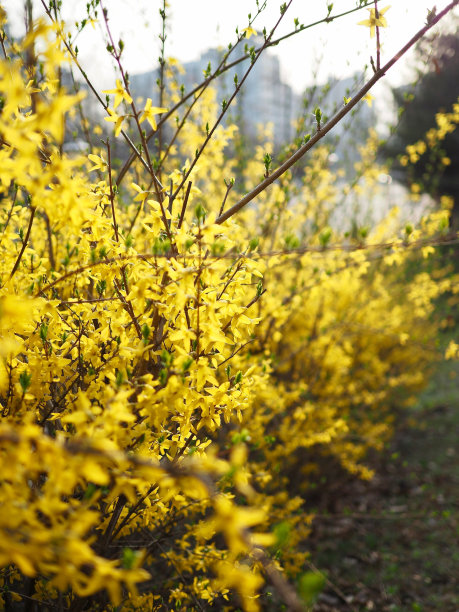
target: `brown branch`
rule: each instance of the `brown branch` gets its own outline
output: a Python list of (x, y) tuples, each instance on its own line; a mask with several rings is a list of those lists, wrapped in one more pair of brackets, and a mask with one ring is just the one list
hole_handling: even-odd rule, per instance
[(119, 244), (118, 226), (116, 220), (115, 208), (114, 204), (115, 196), (112, 181), (112, 176), (111, 153), (111, 149), (109, 140), (107, 137), (106, 145), (107, 149), (108, 163), (109, 187), (110, 192), (109, 196), (110, 200), (112, 214), (113, 226), (116, 240)]
[(262, 566), (265, 574), (271, 583), (277, 590), (288, 610), (292, 612), (305, 612), (306, 607), (304, 603), (300, 598), (294, 589), (279, 570), (275, 566), (273, 562), (261, 548), (252, 546), (251, 554)]
[[(119, 237), (114, 205), (115, 195), (112, 182), (111, 151), (108, 138), (106, 143), (107, 147), (108, 165), (110, 196), (110, 198), (114, 231), (116, 240), (119, 244)], [(125, 309), (130, 316), (135, 327), (139, 340), (142, 336), (140, 327), (131, 302), (122, 296), (120, 288), (117, 281), (115, 279), (115, 288), (118, 294), (119, 299), (123, 302)], [(129, 291), (126, 269), (126, 264), (121, 269), (122, 279), (123, 277), (124, 288), (127, 294)]]
[[(244, 310), (248, 310), (251, 306), (257, 302), (267, 290), (265, 289), (259, 293), (256, 294), (249, 303), (245, 306)], [(238, 318), (238, 315), (236, 315), (230, 319), (222, 328), (221, 331), (224, 332), (229, 328), (233, 320)]]
[[(307, 246), (289, 250), (282, 250), (254, 253), (259, 258), (265, 257), (265, 258), (282, 255), (302, 255), (308, 252), (323, 253), (335, 250), (349, 252), (360, 250), (378, 249), (384, 251), (390, 248), (410, 249), (428, 246), (435, 247), (453, 245), (459, 243), (459, 239), (455, 233), (452, 238), (451, 235), (440, 238), (425, 239), (409, 242), (402, 240), (398, 242), (393, 241), (391, 242), (363, 245), (357, 245), (339, 244), (327, 246), (326, 248), (317, 246)], [(145, 253), (137, 253), (135, 254), (126, 254), (111, 258), (107, 258), (97, 262), (85, 264), (64, 274), (50, 283), (45, 287), (41, 287), (34, 297), (43, 297), (43, 293), (65, 280), (92, 268), (102, 265), (109, 265), (123, 261), (147, 260), (161, 258), (169, 258), (169, 255)], [(231, 259), (236, 260), (247, 257), (247, 254), (236, 255), (232, 252), (221, 255), (208, 256), (216, 260), (225, 259)], [(188, 255), (184, 252), (180, 257), (196, 257), (196, 255)]]
[(221, 112), (213, 126), (209, 131), (203, 143), (197, 152), (189, 168), (185, 174), (181, 182), (172, 196), (170, 200), (174, 200), (191, 174), (193, 169), (207, 146), (213, 135), (225, 116), (227, 111), (238, 94), (242, 86), (248, 77), (262, 53), (267, 47), (272, 37), (294, 0), (289, 0), (289, 1), (263, 44), (255, 55), (249, 67), (227, 102), (223, 107)]
[(116, 505), (114, 509), (108, 526), (100, 544), (103, 552), (109, 544), (112, 537), (113, 532), (119, 519), (125, 505), (126, 505), (127, 499), (122, 493), (118, 499)]
[(147, 143), (144, 132), (141, 127), (139, 117), (140, 115), (136, 108), (135, 102), (131, 95), (128, 79), (121, 62), (121, 51), (117, 51), (117, 48), (112, 36), (108, 21), (108, 13), (106, 8), (104, 8), (102, 0), (100, 0), (100, 4), (107, 32), (111, 45), (112, 51), (111, 53), (117, 63), (126, 91), (131, 97), (131, 106), (133, 115), (145, 154), (148, 167), (148, 171), (153, 181), (157, 198), (161, 208), (163, 218), (163, 222), (169, 239), (172, 245), (172, 240), (163, 205), (162, 186), (154, 171)]
[(311, 139), (301, 147), (269, 176), (228, 210), (217, 218), (215, 223), (220, 224), (238, 212), (276, 180), (284, 174), (344, 118), (397, 61), (436, 24), (456, 6), (459, 4), (459, 0), (453, 0), (446, 8), (437, 15), (434, 19), (415, 34), (381, 69), (376, 71), (372, 78), (364, 85), (348, 104), (341, 109), (331, 120), (321, 127)]
[(137, 335), (140, 341), (142, 338), (142, 332), (137, 318), (135, 315), (131, 302), (126, 299), (121, 292), (121, 289), (117, 280), (115, 280), (114, 283), (115, 289), (117, 293), (119, 298), (122, 302), (124, 308), (131, 318), (132, 321), (136, 330)]
[[(161, 42), (161, 48), (159, 60), (160, 67), (159, 86), (159, 107), (163, 107), (164, 102), (165, 80), (165, 63), (166, 65), (165, 54), (166, 28), (166, 11), (167, 7), (166, 0), (163, 0), (163, 5), (159, 12), (162, 24), (162, 31), (158, 38)], [(163, 131), (162, 126), (157, 127), (158, 139), (158, 159), (161, 159), (163, 144)], [(161, 161), (156, 171), (159, 173), (158, 177), (161, 181)], [(164, 157), (165, 158), (169, 150), (169, 147)], [(147, 145), (147, 140), (144, 141)]]
[[(198, 97), (203, 93), (199, 90), (205, 90), (209, 84), (227, 71), (250, 58), (250, 54), (245, 54), (241, 57), (227, 64), (225, 63), (230, 53), (227, 53), (213, 74), (197, 85), (168, 111), (162, 117), (157, 124), (157, 130), (161, 127), (163, 123), (167, 121), (173, 113), (191, 98), (192, 98), (199, 92)], [(304, 25), (276, 39), (270, 41), (266, 48), (272, 47), (289, 38), (304, 31), (321, 24), (328, 23), (374, 4), (374, 0), (371, 0), (365, 4), (333, 16), (328, 16), (304, 26)], [(129, 168), (132, 164), (136, 156), (134, 152), (126, 161), (120, 171), (116, 180), (117, 186), (121, 183)], [(146, 140), (148, 141), (153, 137), (156, 132), (152, 129), (147, 135)], [(234, 50), (239, 42), (238, 40), (231, 50)], [(259, 53), (260, 48), (257, 48), (254, 53)], [(195, 101), (191, 103), (194, 105)]]
[[(245, 33), (241, 33), (234, 45), (230, 45), (229, 50), (225, 53), (217, 67), (212, 74), (199, 85), (192, 90), (188, 95), (183, 97), (162, 119), (157, 126), (157, 130), (161, 135), (161, 128), (164, 122), (170, 117), (172, 113), (195, 93), (198, 93), (193, 98), (174, 134), (163, 156), (158, 165), (159, 170), (165, 161), (172, 147), (184, 126), (193, 108), (213, 80), (225, 72), (229, 67), (233, 66), (250, 57), (250, 53), (246, 53), (240, 58), (228, 65), (226, 63), (229, 57), (235, 50), (245, 37)], [(250, 27), (265, 7), (263, 5), (258, 8), (257, 12), (249, 21)], [(148, 142), (155, 132), (151, 131), (147, 138)], [(124, 175), (122, 170), (118, 178), (121, 179)]]
[[(381, 55), (380, 40), (380, 32), (379, 27), (380, 26), (376, 25), (376, 70), (380, 70)], [(376, 23), (379, 18), (379, 13), (377, 4), (377, 0), (374, 1), (375, 7), (375, 17)]]
[[(89, 88), (107, 113), (108, 115), (108, 107), (103, 100), (89, 79), (86, 73), (80, 64), (74, 51), (61, 30), (57, 19), (54, 18), (46, 5), (45, 0), (40, 0), (43, 6), (47, 15), (54, 24), (59, 27), (58, 32), (61, 40), (81, 74)], [(150, 169), (147, 163), (137, 148), (128, 135), (124, 130), (121, 130), (121, 134), (130, 148), (132, 149), (132, 161), (137, 157), (147, 171), (150, 172)]]
[(227, 188), (226, 192), (223, 199), (219, 212), (218, 216), (221, 216), (223, 212), (229, 193), (234, 185), (234, 180), (230, 179), (227, 184), (226, 180), (225, 179), (225, 184)]
[(75, 304), (94, 303), (99, 303), (120, 300), (119, 296), (111, 296), (113, 297), (105, 298), (82, 299), (81, 299), (61, 301), (59, 305), (68, 305), (70, 306)]
[(3, 237), (6, 233), (6, 231), (10, 222), (14, 208), (16, 204), (17, 196), (19, 188), (16, 184), (14, 187), (15, 190), (14, 195), (12, 199), (11, 206), (8, 212), (6, 220), (2, 229), (2, 236), (0, 239), (0, 246), (3, 240)]
[(180, 216), (179, 221), (177, 227), (179, 229), (181, 228), (188, 203), (189, 198), (192, 185), (192, 184), (191, 180), (188, 184), (187, 188), (183, 202)]
[(254, 339), (249, 340), (243, 344), (228, 357), (223, 361), (218, 364), (217, 368), (219, 368), (234, 357), (239, 352), (248, 345), (254, 342)]
[(29, 240), (31, 231), (36, 210), (35, 206), (31, 206), (31, 213), (27, 230), (26, 235), (23, 241), (22, 247), (11, 272), (9, 279), (13, 277), (17, 270)]
[(46, 229), (47, 235), (47, 239), (48, 251), (51, 268), (52, 270), (56, 270), (56, 265), (53, 248), (52, 243), (52, 232), (49, 217), (46, 212), (43, 212), (43, 218), (45, 222)]
[(111, 538), (111, 540), (115, 539), (117, 535), (118, 535), (134, 514), (140, 507), (147, 497), (152, 493), (156, 486), (152, 484), (145, 494), (143, 494), (133, 507), (131, 507), (126, 515), (113, 532)]

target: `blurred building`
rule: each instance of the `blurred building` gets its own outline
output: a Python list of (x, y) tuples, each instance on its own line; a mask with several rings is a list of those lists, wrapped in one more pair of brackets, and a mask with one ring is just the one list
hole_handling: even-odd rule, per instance
[[(293, 122), (297, 116), (300, 108), (300, 98), (281, 77), (279, 59), (267, 51), (261, 57), (254, 66), (243, 86), (235, 104), (233, 102), (228, 112), (232, 120), (237, 123), (249, 140), (254, 140), (257, 136), (259, 124), (264, 127), (269, 123), (273, 124), (274, 144), (278, 146), (292, 139), (294, 133)], [(218, 49), (208, 49), (197, 60), (183, 64), (185, 72), (180, 79), (180, 83), (184, 85), (186, 92), (204, 80), (204, 72), (210, 63), (212, 71), (217, 68), (225, 51)], [(234, 78), (236, 73), (239, 83), (250, 66), (250, 60), (246, 59), (224, 73), (215, 80), (213, 84), (217, 89), (218, 100), (228, 99), (234, 91)], [(136, 96), (153, 97), (151, 93), (157, 91), (158, 70), (130, 76), (131, 88)], [(232, 52), (228, 61), (230, 62), (245, 56), (243, 44)], [(254, 42), (250, 41), (250, 46), (260, 47), (263, 41), (258, 38)]]
[[(228, 112), (229, 121), (236, 123), (249, 142), (254, 142), (259, 132), (259, 126), (266, 127), (270, 122), (273, 126), (274, 144), (277, 148), (295, 137), (295, 121), (302, 114), (306, 116), (305, 131), (313, 133), (315, 129), (314, 108), (320, 107), (325, 117), (329, 118), (344, 105), (344, 97), (351, 97), (359, 88), (361, 78), (356, 75), (344, 79), (330, 78), (325, 84), (319, 85), (315, 84), (301, 96), (295, 93), (290, 85), (282, 79), (279, 58), (267, 50), (260, 58), (253, 67), (236, 99), (232, 104)], [(374, 126), (376, 122), (375, 113), (366, 103), (362, 101), (346, 120), (337, 125), (326, 141), (335, 151), (335, 158), (352, 165), (358, 157), (357, 146), (365, 141), (369, 127)], [(204, 74), (210, 63), (210, 70), (214, 71), (219, 65), (224, 54), (222, 49), (213, 48), (206, 51), (196, 60), (183, 64), (184, 74), (180, 76), (179, 81), (187, 93), (204, 80)], [(217, 100), (229, 99), (235, 89), (234, 78), (236, 74), (239, 83), (250, 66), (250, 59), (245, 59), (219, 76), (211, 85), (217, 87)], [(131, 89), (136, 97), (151, 98), (158, 105), (158, 69), (130, 76)], [(244, 44), (233, 50), (228, 59), (230, 63), (245, 55)], [(259, 49), (264, 40), (258, 36), (253, 43), (250, 39), (246, 44)]]

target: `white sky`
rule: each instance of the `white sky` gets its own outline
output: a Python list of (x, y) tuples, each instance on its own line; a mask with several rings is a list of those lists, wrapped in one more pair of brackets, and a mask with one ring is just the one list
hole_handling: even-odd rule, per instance
[[(371, 55), (375, 55), (375, 39), (370, 39), (369, 29), (356, 24), (368, 16), (367, 8), (329, 24), (323, 24), (300, 33), (270, 51), (280, 57), (283, 78), (298, 92), (314, 81), (314, 73), (321, 84), (328, 76), (345, 77), (362, 70)], [(169, 0), (169, 23), (166, 54), (185, 62), (197, 58), (204, 49), (235, 42), (235, 27), (247, 27), (247, 13), (256, 11), (256, 0)], [(159, 47), (158, 36), (160, 25), (158, 12), (163, 0), (102, 0), (110, 15), (110, 24), (116, 41), (121, 35), (125, 43), (124, 64), (129, 73), (143, 72), (156, 67)], [(389, 27), (381, 30), (383, 48), (382, 61), (389, 59), (425, 22), (428, 8), (432, 8), (434, 0), (389, 0), (378, 3), (380, 8), (392, 4), (385, 15)], [(112, 84), (115, 77), (103, 45), (99, 42), (104, 35), (103, 26), (96, 26), (95, 30), (88, 26), (79, 41), (80, 60), (100, 90)], [(293, 30), (293, 19), (297, 17), (306, 25), (327, 15), (327, 0), (294, 0), (276, 34), (281, 35)], [(267, 8), (253, 26), (260, 32), (264, 26), (269, 30), (278, 18), (280, 0), (267, 0)], [(18, 33), (23, 21), (23, 0), (0, 0), (0, 4), (8, 10), (14, 33)], [(83, 19), (87, 0), (63, 0), (64, 9), (70, 23)], [(407, 79), (406, 60), (392, 69), (387, 79), (392, 84), (399, 84)], [(334, 0), (333, 14), (343, 12), (356, 6), (358, 0)], [(438, 12), (448, 4), (448, 0), (435, 0)], [(443, 27), (452, 26), (453, 18), (449, 16), (443, 20)], [(40, 0), (35, 0), (36, 8), (35, 15), (39, 13)], [(454, 14), (459, 17), (457, 8)]]

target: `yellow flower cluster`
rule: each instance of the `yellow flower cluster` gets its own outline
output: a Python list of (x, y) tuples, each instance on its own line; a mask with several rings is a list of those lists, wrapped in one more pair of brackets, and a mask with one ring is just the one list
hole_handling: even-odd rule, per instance
[[(61, 60), (56, 42), (43, 42), (51, 33), (40, 24), (25, 40), (15, 61), (0, 62), (0, 94), (5, 103), (0, 115), (0, 399), (1, 405), (0, 448), (3, 470), (0, 485), (0, 592), (4, 602), (22, 598), (21, 576), (34, 578), (34, 598), (47, 606), (112, 610), (201, 610), (203, 602), (221, 609), (259, 610), (264, 575), (276, 574), (278, 583), (302, 573), (307, 552), (297, 545), (306, 539), (312, 518), (303, 500), (327, 457), (365, 478), (370, 476), (363, 459), (369, 448), (380, 448), (391, 431), (392, 409), (407, 404), (426, 381), (425, 371), (433, 350), (432, 300), (453, 285), (444, 277), (432, 278), (420, 259), (408, 282), (405, 265), (417, 257), (407, 246), (436, 236), (447, 215), (443, 210), (404, 234), (390, 217), (371, 232), (335, 233), (328, 224), (344, 189), (327, 165), (327, 149), (317, 148), (298, 183), (288, 174), (259, 196), (254, 207), (221, 224), (216, 222), (236, 164), (224, 154), (236, 131), (235, 126), (220, 127), (188, 177), (189, 183), (173, 197), (191, 163), (208, 124), (213, 124), (218, 112), (214, 94), (207, 90), (198, 102), (161, 168), (166, 189), (155, 189), (140, 160), (134, 163), (124, 184), (115, 192), (108, 154), (98, 148), (85, 159), (62, 154), (65, 121), (79, 99), (50, 83)], [(35, 42), (45, 55), (47, 67), (42, 75), (29, 75), (23, 58)], [(264, 174), (263, 146), (244, 169), (247, 186)], [(375, 170), (361, 166), (360, 192), (375, 184)], [(165, 111), (147, 102), (142, 117), (155, 126), (154, 115)], [(364, 249), (366, 239), (386, 244), (383, 250)], [(115, 106), (126, 98), (122, 84), (117, 82)]]
[[(459, 102), (452, 105), (452, 111), (448, 113), (443, 112), (435, 114), (435, 119), (437, 127), (429, 129), (426, 134), (424, 139), (406, 147), (406, 155), (400, 156), (400, 162), (402, 166), (406, 166), (410, 163), (415, 164), (423, 154), (437, 150), (447, 135), (455, 131), (459, 122)], [(446, 166), (450, 164), (451, 160), (442, 154), (440, 160), (441, 165)]]

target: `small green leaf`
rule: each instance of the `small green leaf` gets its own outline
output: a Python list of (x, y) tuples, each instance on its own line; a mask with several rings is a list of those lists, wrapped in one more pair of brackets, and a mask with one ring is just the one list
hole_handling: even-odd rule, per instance
[(276, 541), (275, 547), (278, 549), (282, 549), (287, 546), (290, 539), (291, 529), (291, 525), (286, 521), (284, 521), (274, 526), (274, 534)]
[(20, 374), (19, 378), (19, 382), (22, 389), (23, 393), (27, 393), (26, 392), (30, 386), (32, 377), (31, 374), (26, 371), (25, 371)]
[(150, 330), (149, 326), (145, 323), (142, 327), (142, 336), (144, 345), (147, 345), (148, 343), (149, 338), (150, 334)]
[(332, 229), (330, 228), (325, 228), (321, 233), (319, 236), (319, 240), (322, 247), (326, 247), (329, 243), (332, 236)]
[(122, 567), (125, 569), (131, 569), (133, 568), (138, 557), (138, 552), (133, 550), (127, 547), (122, 550)]
[(183, 372), (187, 372), (194, 361), (193, 358), (189, 357), (183, 362), (182, 366), (182, 370)]
[(42, 323), (40, 327), (40, 332), (39, 332), (41, 340), (44, 342), (46, 341), (48, 332), (48, 326), (44, 323)]
[(83, 496), (83, 499), (87, 501), (88, 500), (90, 500), (96, 491), (97, 490), (97, 486), (93, 483), (89, 483), (85, 492)]
[(249, 442), (251, 439), (250, 433), (247, 429), (243, 429), (239, 432), (234, 434), (233, 435), (231, 439), (233, 445), (240, 444), (240, 443)]
[(201, 204), (198, 204), (195, 209), (195, 215), (198, 220), (199, 221), (204, 220), (205, 216), (206, 216), (206, 212), (204, 208)]
[(318, 596), (325, 586), (326, 579), (323, 574), (315, 572), (307, 572), (300, 577), (299, 582), (299, 592), (300, 596), (307, 605), (313, 604), (316, 600)]
[(124, 380), (124, 379), (123, 375), (121, 371), (118, 371), (116, 375), (116, 386), (119, 387), (123, 384)]

